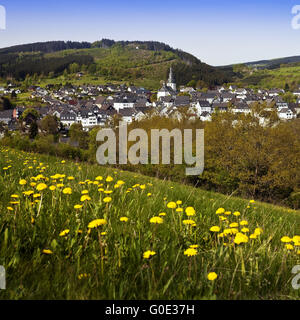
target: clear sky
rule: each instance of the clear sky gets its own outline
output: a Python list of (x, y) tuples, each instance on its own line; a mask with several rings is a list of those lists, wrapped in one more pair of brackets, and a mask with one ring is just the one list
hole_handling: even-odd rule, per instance
[(71, 0), (50, 1), (26, 0), (0, 0), (0, 4), (6, 8), (6, 30), (0, 30), (0, 47), (34, 42), (56, 40), (87, 41), (91, 42), (105, 38), (117, 40), (151, 40), (160, 41), (193, 54), (202, 61), (214, 65), (221, 65), (296, 55), (300, 55), (300, 30), (295, 30), (291, 27), (292, 13), (292, 7), (300, 3), (295, 0), (222, 0), (154, 0), (148, 1), (126, 0)]

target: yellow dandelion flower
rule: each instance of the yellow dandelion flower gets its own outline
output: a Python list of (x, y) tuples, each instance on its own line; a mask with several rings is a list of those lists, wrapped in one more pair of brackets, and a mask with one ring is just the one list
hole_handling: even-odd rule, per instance
[(102, 176), (98, 176), (98, 178), (97, 176), (95, 180), (98, 181), (102, 181), (103, 179), (103, 177)]
[(245, 226), (248, 225), (248, 222), (245, 220), (241, 221), (240, 224), (241, 226)]
[(44, 249), (42, 252), (45, 254), (50, 255), (54, 253), (52, 251), (48, 249)]
[(250, 232), (249, 231), (249, 229), (245, 227), (240, 230), (244, 233)]
[(7, 210), (12, 211), (13, 211), (15, 210), (11, 207), (7, 207)]
[(185, 211), (187, 216), (194, 216), (195, 214), (196, 213), (194, 208), (192, 207), (187, 207)]
[(264, 231), (260, 228), (256, 228), (254, 232), (256, 235), (261, 235), (263, 232)]
[(240, 216), (240, 212), (238, 211), (236, 211), (232, 214), (235, 216)]
[(155, 216), (156, 217), (152, 217), (150, 220), (150, 223), (155, 224), (162, 224), (163, 223), (163, 219), (161, 217)]
[(183, 208), (176, 208), (176, 212), (183, 212)]
[(217, 279), (218, 275), (214, 272), (210, 272), (207, 276), (207, 279), (210, 281), (215, 281), (213, 280)]
[(72, 189), (70, 188), (66, 188), (63, 190), (63, 194), (71, 195), (72, 193)]
[(166, 216), (166, 213), (164, 212), (160, 213), (159, 212), (159, 216)]
[(167, 207), (171, 209), (175, 209), (177, 206), (175, 202), (169, 202), (167, 205)]
[(39, 191), (42, 191), (46, 189), (47, 187), (47, 185), (43, 183), (39, 183), (41, 184), (38, 184), (36, 188), (38, 192)]
[(182, 224), (183, 223), (185, 225), (195, 225), (196, 224), (195, 221), (191, 220), (183, 220)]
[(242, 233), (237, 233), (235, 237), (234, 242), (237, 244), (243, 243), (247, 243), (249, 241), (248, 236), (247, 236)]
[(225, 209), (223, 208), (219, 208), (218, 210), (217, 208), (216, 214), (221, 214), (225, 213)]
[(212, 226), (210, 229), (211, 232), (219, 232), (220, 231), (220, 227), (216, 226)]
[(106, 182), (112, 182), (114, 180), (113, 177), (109, 176), (106, 178)]
[(144, 259), (148, 259), (157, 254), (155, 253), (157, 252), (149, 250), (143, 253), (143, 257)]
[(108, 203), (112, 201), (112, 198), (110, 197), (105, 197), (103, 200), (104, 203)]
[(292, 240), (290, 237), (286, 236), (285, 236), (281, 238), (281, 242), (285, 243), (289, 243), (293, 241)]
[(294, 249), (293, 245), (289, 244), (286, 244), (285, 246), (287, 250), (293, 250)]
[(52, 185), (49, 187), (50, 192), (51, 191), (55, 191), (56, 190), (56, 186)]
[(83, 197), (82, 195), (80, 201), (82, 202), (89, 201), (92, 199), (87, 195), (83, 195)]
[(128, 220), (128, 218), (126, 217), (121, 217), (120, 220), (122, 222), (127, 222)]
[(84, 206), (82, 205), (78, 204), (74, 206), (74, 209), (80, 209)]
[(181, 205), (183, 203), (181, 202), (183, 201), (180, 200), (176, 201), (177, 206), (178, 205)]
[(184, 255), (188, 256), (191, 257), (189, 256), (193, 256), (197, 255), (198, 251), (196, 249), (192, 248), (189, 248), (184, 251)]
[(19, 182), (20, 186), (21, 184), (22, 186), (27, 184), (27, 181), (25, 179), (21, 179)]
[(58, 235), (61, 237), (63, 237), (69, 234), (70, 230), (68, 229), (67, 229), (63, 231)]
[(89, 223), (88, 228), (91, 229), (96, 228), (103, 225), (107, 224), (107, 221), (104, 219), (96, 219)]
[(233, 228), (237, 228), (239, 225), (239, 224), (235, 222), (230, 224), (229, 223), (229, 227)]

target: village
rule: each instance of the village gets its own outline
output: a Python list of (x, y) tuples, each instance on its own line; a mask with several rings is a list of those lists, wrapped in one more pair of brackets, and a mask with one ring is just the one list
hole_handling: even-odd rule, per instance
[[(212, 115), (215, 111), (224, 112), (229, 110), (237, 114), (247, 114), (252, 112), (252, 105), (257, 102), (265, 102), (270, 111), (276, 109), (279, 120), (286, 121), (299, 117), (300, 113), (300, 89), (293, 92), (295, 102), (291, 103), (286, 102), (283, 97), (285, 89), (259, 90), (255, 91), (248, 88), (239, 88), (233, 85), (227, 87), (221, 86), (206, 91), (196, 90), (192, 87), (183, 86), (177, 87), (172, 68), (170, 68), (168, 81), (163, 83), (161, 88), (155, 93), (141, 87), (111, 84), (101, 85), (63, 86), (56, 91), (50, 84), (44, 88), (37, 86), (32, 86), (28, 89), (30, 93), (30, 99), (41, 101), (43, 105), (35, 108), (41, 119), (48, 115), (56, 117), (61, 123), (64, 130), (68, 130), (73, 123), (81, 123), (84, 131), (88, 131), (96, 126), (105, 126), (115, 115), (128, 123), (141, 120), (150, 113), (160, 116), (166, 116), (170, 118), (180, 119), (182, 115), (180, 111), (184, 108), (188, 110), (190, 120), (199, 119), (203, 121), (211, 121)], [(0, 123), (10, 131), (18, 130), (17, 123), (26, 108), (25, 106), (17, 106), (12, 109), (0, 111)], [(17, 96), (22, 91), (11, 84), (6, 87), (0, 87), (0, 97), (13, 94)], [(264, 123), (264, 117), (257, 115), (262, 123)], [(30, 119), (22, 119), (30, 123)]]

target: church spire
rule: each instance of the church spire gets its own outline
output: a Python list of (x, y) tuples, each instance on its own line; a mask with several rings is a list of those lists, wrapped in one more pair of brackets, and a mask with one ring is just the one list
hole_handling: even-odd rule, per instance
[(176, 87), (175, 78), (174, 76), (172, 67), (170, 67), (170, 71), (167, 85), (168, 87), (172, 88), (173, 91), (176, 92)]

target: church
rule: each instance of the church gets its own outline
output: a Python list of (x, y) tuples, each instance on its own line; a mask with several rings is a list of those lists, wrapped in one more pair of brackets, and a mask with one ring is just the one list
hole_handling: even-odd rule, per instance
[(175, 79), (172, 68), (171, 66), (170, 70), (167, 85), (165, 82), (160, 90), (158, 90), (157, 97), (157, 98), (159, 101), (162, 97), (173, 96), (175, 97), (177, 93), (177, 89)]

